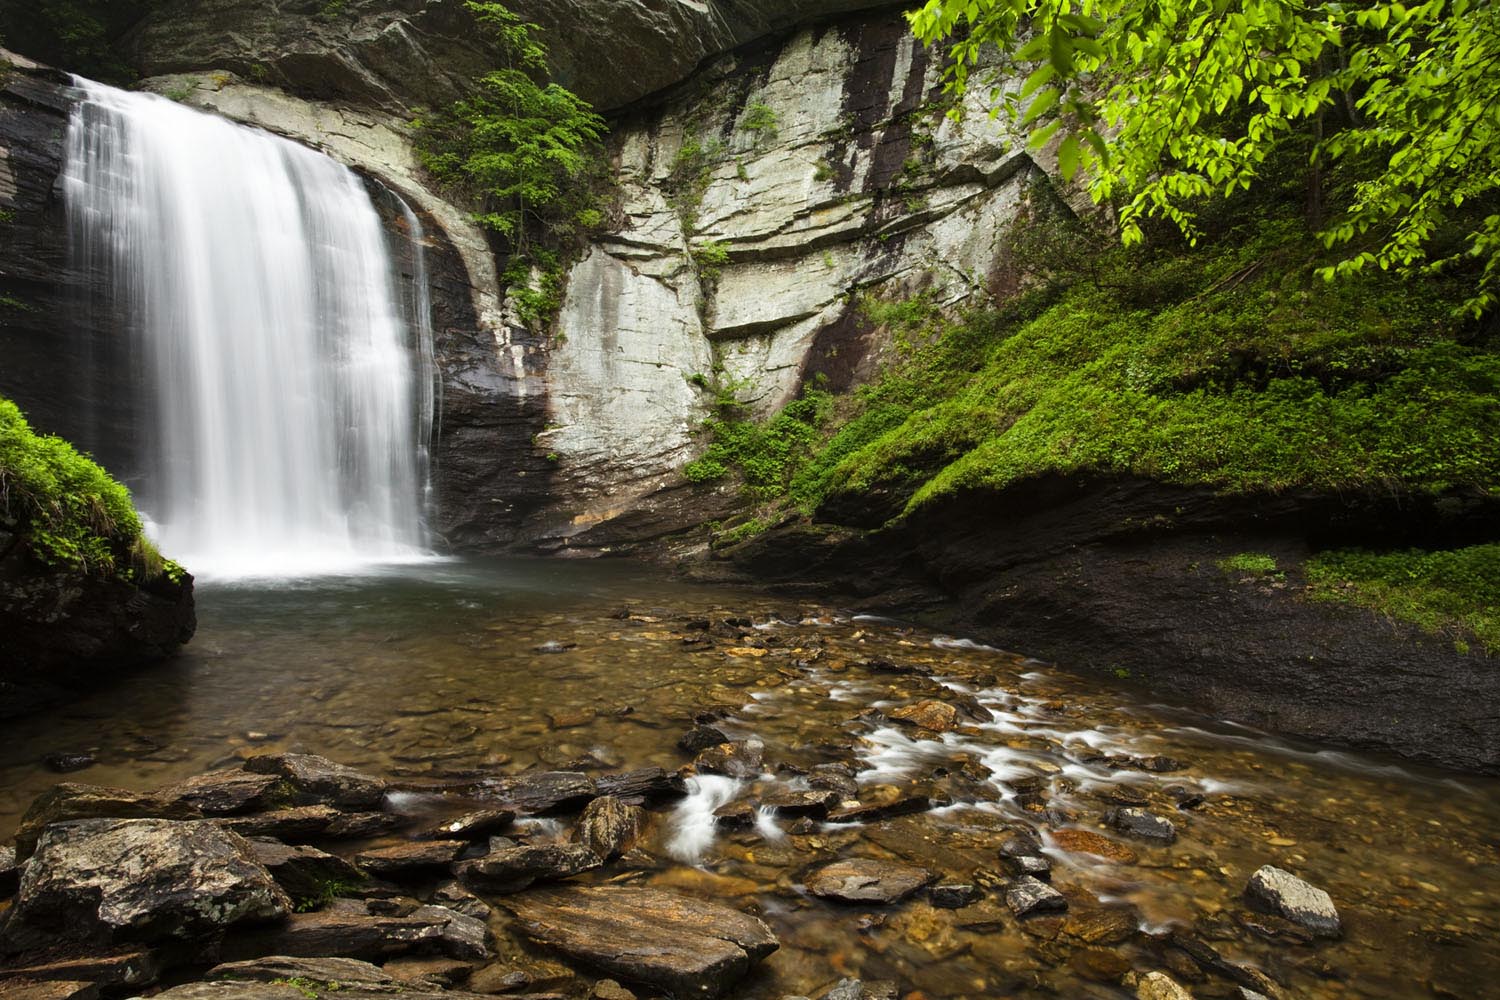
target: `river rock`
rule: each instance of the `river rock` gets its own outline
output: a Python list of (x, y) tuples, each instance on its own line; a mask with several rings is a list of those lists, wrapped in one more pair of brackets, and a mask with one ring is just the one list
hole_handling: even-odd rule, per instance
[(1334, 938), (1342, 935), (1341, 920), (1330, 896), (1324, 891), (1281, 869), (1267, 865), (1255, 872), (1247, 882), (1244, 895), (1252, 907), (1277, 914), (1319, 936)]
[(1065, 897), (1051, 886), (1034, 877), (1024, 876), (1011, 881), (1005, 888), (1005, 896), (1006, 904), (1019, 919), (1036, 914), (1061, 912), (1066, 910), (1068, 905)]
[(266, 800), (283, 779), (278, 775), (255, 773), (237, 768), (212, 771), (159, 790), (158, 795), (198, 808), (204, 816), (226, 816), (265, 808), (272, 803)]
[(492, 910), (490, 905), (466, 889), (455, 880), (450, 880), (440, 884), (432, 893), (431, 902), (436, 905), (443, 906), (482, 921), (487, 921)]
[(44, 830), (24, 874), (3, 940), (17, 950), (71, 940), (94, 944), (211, 939), (233, 926), (285, 917), (291, 901), (254, 857), (245, 840), (208, 822), (147, 819), (92, 819), (53, 824)]
[(1117, 863), (1135, 864), (1140, 858), (1134, 850), (1109, 838), (1088, 830), (1077, 828), (1065, 828), (1052, 831), (1050, 835), (1054, 842), (1064, 850), (1092, 854)]
[(382, 780), (316, 755), (291, 753), (255, 755), (245, 762), (244, 769), (252, 773), (280, 776), (288, 781), (294, 790), (294, 799), (299, 805), (325, 804), (342, 809), (363, 809), (379, 806), (384, 796), (387, 784)]
[(714, 998), (727, 991), (757, 963), (779, 947), (770, 929), (756, 918), (718, 904), (648, 888), (605, 886), (535, 890), (505, 902), (528, 935), (570, 957), (624, 980), (644, 983), (680, 997)]
[(936, 880), (938, 876), (930, 870), (900, 863), (863, 858), (855, 858), (831, 863), (809, 874), (806, 881), (808, 891), (817, 896), (842, 902), (891, 904), (901, 901)]
[(298, 957), (283, 954), (221, 964), (209, 970), (203, 977), (207, 980), (266, 982), (283, 982), (295, 980), (326, 983), (338, 983), (343, 990), (397, 985), (394, 977), (377, 966), (366, 962), (348, 958), (326, 957)]
[(757, 739), (734, 741), (711, 747), (698, 754), (693, 763), (694, 768), (701, 773), (721, 774), (738, 779), (748, 779), (757, 777), (764, 771), (764, 743)]
[(15, 848), (10, 846), (0, 846), (0, 896), (7, 896), (14, 892), (18, 884), (19, 874)]
[(933, 807), (935, 803), (930, 789), (908, 786), (880, 785), (861, 789), (859, 801), (852, 804), (847, 802), (830, 811), (827, 818), (830, 823), (867, 823), (899, 816), (923, 812)]
[(645, 812), (640, 807), (627, 805), (613, 795), (605, 795), (591, 801), (582, 814), (573, 836), (575, 842), (585, 845), (602, 859), (609, 860), (619, 857), (632, 846), (645, 820)]
[(507, 809), (485, 809), (470, 812), (432, 827), (420, 834), (422, 838), (444, 840), (472, 840), (500, 832), (510, 826), (516, 817), (514, 811)]
[(1126, 835), (1167, 844), (1175, 842), (1177, 835), (1175, 825), (1166, 819), (1139, 807), (1122, 807), (1109, 810), (1105, 817), (1105, 824)]
[(820, 1000), (896, 1000), (900, 993), (899, 989), (893, 981), (866, 981), (850, 978), (846, 978), (841, 980), (821, 996)]
[(144, 793), (122, 789), (66, 782), (57, 784), (33, 800), (19, 823), (15, 836), (16, 860), (24, 861), (31, 856), (42, 830), (50, 824), (70, 820), (101, 818), (155, 818), (181, 820), (200, 818), (202, 814), (195, 806), (153, 793)]
[(891, 720), (939, 733), (951, 731), (959, 726), (959, 713), (955, 707), (943, 702), (930, 699), (889, 712), (888, 716)]
[(99, 984), (85, 981), (58, 980), (45, 982), (17, 983), (7, 984), (5, 992), (6, 1000), (98, 1000), (101, 995), (101, 988)]
[(459, 959), (483, 959), (491, 955), (486, 925), (480, 921), (440, 906), (397, 907), (408, 912), (374, 913), (375, 901), (336, 899), (325, 909), (311, 913), (293, 914), (284, 924), (233, 935), (222, 948), (225, 959), (249, 959), (265, 955), (301, 957), (343, 957), (372, 960), (419, 950), (438, 950)]
[(929, 902), (935, 907), (942, 909), (960, 909), (970, 904), (982, 894), (979, 888), (973, 884), (963, 883), (946, 883), (932, 886), (928, 891)]
[(162, 972), (163, 962), (156, 951), (136, 946), (127, 946), (118, 948), (92, 949), (89, 955), (81, 957), (50, 958), (34, 961), (6, 961), (0, 969), (0, 992), (9, 1000), (14, 982), (81, 981), (109, 988), (122, 986), (141, 987), (156, 982)]
[(602, 775), (595, 782), (597, 794), (615, 796), (633, 805), (636, 800), (647, 801), (659, 801), (679, 798), (687, 794), (686, 784), (682, 776), (674, 772), (669, 772), (660, 767), (649, 767), (631, 771)]
[(606, 979), (596, 982), (590, 993), (591, 1000), (637, 1000), (636, 995), (614, 980)]
[(356, 863), (367, 871), (382, 877), (397, 877), (429, 869), (444, 868), (453, 863), (469, 846), (466, 840), (427, 840), (412, 842), (365, 851), (356, 855)]
[(1140, 1000), (1193, 1000), (1192, 994), (1167, 975), (1158, 971), (1152, 971), (1141, 977), (1137, 986), (1136, 997)]
[(42, 759), (43, 765), (55, 773), (63, 774), (76, 772), (89, 768), (98, 762), (93, 754), (85, 752), (53, 752), (43, 755)]
[(696, 754), (715, 746), (730, 742), (729, 737), (716, 727), (705, 725), (696, 725), (677, 740), (677, 747), (686, 753)]
[(1018, 855), (1003, 858), (1002, 863), (1006, 870), (1015, 877), (1028, 876), (1045, 881), (1050, 881), (1051, 871), (1051, 861), (1043, 855)]
[(840, 802), (840, 795), (837, 791), (822, 789), (800, 790), (779, 786), (760, 796), (759, 805), (773, 809), (779, 815), (792, 818), (805, 817), (824, 819)]
[(497, 892), (517, 892), (539, 882), (561, 880), (602, 866), (602, 860), (590, 847), (580, 844), (564, 845), (527, 845), (494, 851), (482, 858), (457, 864), (454, 870), (460, 881), (480, 891)]
[(292, 899), (300, 904), (323, 900), (339, 887), (354, 887), (366, 881), (364, 875), (346, 860), (318, 849), (302, 845), (288, 845), (272, 838), (246, 838), (254, 859), (263, 866)]
[(240, 816), (220, 817), (211, 820), (225, 829), (246, 837), (269, 837), (284, 841), (295, 842), (324, 837), (332, 824), (344, 815), (332, 806), (319, 804), (293, 807)]
[(526, 772), (516, 776), (492, 780), (486, 784), (486, 794), (501, 802), (514, 807), (520, 812), (532, 815), (543, 815), (571, 811), (581, 807), (598, 794), (595, 782), (584, 773), (569, 771)]

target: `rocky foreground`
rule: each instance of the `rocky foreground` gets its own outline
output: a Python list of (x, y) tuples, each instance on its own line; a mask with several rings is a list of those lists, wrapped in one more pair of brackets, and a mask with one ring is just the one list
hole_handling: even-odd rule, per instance
[[(766, 995), (755, 970), (780, 945), (767, 915), (642, 881), (665, 863), (643, 848), (643, 830), (712, 777), (755, 779), (770, 769), (760, 740), (727, 738), (707, 711), (677, 744), (692, 765), (605, 773), (537, 771), (394, 783), (306, 753), (267, 753), (150, 793), (64, 782), (34, 801), (0, 860), (0, 888), (14, 892), (0, 926), (0, 992), (12, 1000), (88, 1000), (100, 997), (158, 996), (172, 1000), (287, 1000), (339, 998), (590, 997)], [(866, 912), (865, 922), (879, 925), (912, 905), (964, 913), (966, 927), (1021, 925), (1044, 946), (1055, 936), (1079, 939), (1071, 961), (1094, 981), (1116, 983), (1143, 1000), (1191, 998), (1178, 979), (1206, 983), (1200, 996), (1281, 997), (1287, 994), (1262, 971), (1224, 956), (1201, 938), (1175, 931), (1143, 932), (1130, 908), (1108, 908), (1051, 885), (1052, 862), (1036, 829), (1017, 823), (999, 849), (993, 868), (951, 872), (940, 844), (929, 866), (891, 859), (824, 856), (797, 872), (795, 892)], [(791, 833), (805, 837), (918, 813), (947, 801), (941, 794), (856, 782), (854, 767), (828, 763), (716, 811), (709, 823), (722, 829), (754, 827), (763, 813), (794, 821)], [(1296, 947), (1343, 932), (1330, 896), (1288, 872), (1266, 865), (1250, 878), (1243, 895), (1244, 919)], [(1076, 827), (1050, 831), (1062, 848), (1117, 860), (1176, 838), (1173, 820), (1140, 805), (1121, 804), (1102, 818), (1119, 839)], [(889, 719), (934, 742), (987, 710), (956, 694), (914, 701), (886, 713)], [(922, 997), (899, 983), (842, 977), (833, 958), (823, 1000)], [(1141, 971), (1112, 947), (1145, 935), (1166, 968)], [(1146, 773), (1181, 766), (1167, 757), (1114, 762)], [(508, 950), (497, 932), (528, 943)]]

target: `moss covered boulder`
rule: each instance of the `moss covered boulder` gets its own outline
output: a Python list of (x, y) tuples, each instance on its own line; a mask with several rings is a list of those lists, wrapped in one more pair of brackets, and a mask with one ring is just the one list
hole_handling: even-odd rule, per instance
[(191, 575), (159, 554), (145, 537), (128, 491), (98, 466), (59, 438), (34, 434), (13, 403), (0, 399), (0, 715), (14, 715), (85, 690), (120, 671), (169, 656), (192, 637), (196, 625)]

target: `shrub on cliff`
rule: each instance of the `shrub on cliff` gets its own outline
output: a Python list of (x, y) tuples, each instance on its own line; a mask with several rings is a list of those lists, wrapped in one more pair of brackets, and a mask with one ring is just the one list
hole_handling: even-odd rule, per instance
[(164, 574), (174, 578), (182, 573), (179, 566), (163, 559), (142, 532), (142, 524), (126, 488), (111, 478), (103, 469), (59, 437), (34, 434), (15, 404), (0, 398), (0, 527), (16, 534), (36, 559), (50, 566), (68, 568), (99, 576), (116, 574), (130, 578), (151, 579)]
[(418, 117), (414, 122), (422, 163), (438, 177), (483, 199), (483, 208), (475, 214), (476, 221), (506, 237), (519, 253), (546, 231), (586, 224), (598, 213), (579, 193), (589, 185), (579, 183), (596, 160), (591, 151), (606, 131), (604, 120), (580, 97), (547, 78), (546, 49), (537, 36), (538, 26), (524, 22), (500, 3), (467, 0), (465, 5), (494, 40), (505, 63), (475, 81), (473, 95), (440, 112)]

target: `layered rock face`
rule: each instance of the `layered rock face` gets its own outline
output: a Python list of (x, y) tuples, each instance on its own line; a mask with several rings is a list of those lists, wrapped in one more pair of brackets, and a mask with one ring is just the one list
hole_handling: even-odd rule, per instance
[[(404, 112), (416, 106), (445, 104), (460, 96), (469, 79), (494, 65), (493, 54), (480, 42), (461, 0), (181, 0), (156, 11), (126, 40), (134, 61), (146, 76), (219, 69), (296, 93)], [(603, 110), (619, 108), (686, 78), (705, 60), (769, 34), (822, 18), (893, 5), (879, 0), (633, 0), (507, 0), (507, 8), (542, 27), (556, 79)]]
[(946, 116), (938, 69), (895, 15), (800, 31), (784, 43), (738, 53), (704, 70), (663, 104), (619, 122), (615, 134), (622, 226), (594, 243), (569, 275), (547, 374), (551, 425), (536, 441), (555, 458), (555, 503), (525, 526), (524, 534), (545, 547), (608, 549), (705, 520), (703, 492), (682, 496), (680, 470), (705, 445), (696, 432), (717, 394), (728, 391), (761, 415), (773, 414), (813, 378), (835, 390), (847, 389), (876, 365), (882, 349), (854, 302), (858, 294), (897, 296), (926, 291), (948, 304), (991, 290), (1004, 270), (1004, 233), (1043, 174), (1029, 156), (1016, 152), (979, 102), (958, 123)]
[[(946, 117), (938, 66), (912, 38), (898, 12), (882, 12), (808, 28), (722, 56), (673, 89), (616, 117), (610, 142), (617, 183), (612, 229), (587, 247), (567, 274), (562, 312), (551, 331), (527, 330), (503, 305), (492, 250), (464, 213), (427, 185), (393, 102), (416, 100), (409, 94), (251, 73), (332, 100), (313, 102), (240, 77), (247, 52), (311, 49), (372, 74), (403, 66), (351, 41), (364, 29), (405, 38), (449, 8), (433, 3), (394, 13), (390, 4), (348, 3), (335, 20), (314, 11), (267, 19), (263, 33), (221, 38), (196, 20), (221, 7), (221, 24), (237, 24), (234, 4), (198, 0), (186, 20), (146, 25), (137, 41), (149, 54), (156, 31), (182, 34), (186, 47), (172, 61), (141, 56), (146, 69), (195, 69), (146, 83), (203, 108), (301, 140), (373, 176), (417, 208), (431, 228), (438, 357), (445, 378), (437, 462), (440, 533), (452, 546), (469, 550), (616, 551), (724, 515), (738, 500), (687, 487), (679, 472), (707, 443), (696, 433), (719, 392), (729, 391), (764, 416), (787, 403), (811, 377), (845, 390), (879, 362), (881, 346), (853, 303), (859, 293), (905, 295), (925, 289), (947, 304), (993, 289), (1004, 269), (1003, 232), (1045, 174), (989, 119), (982, 94), (959, 123)], [(733, 18), (711, 5), (665, 3), (516, 10), (542, 23), (563, 77), (606, 108), (644, 80), (677, 81), (683, 37), (707, 54), (788, 23), (869, 4), (791, 4), (778, 14), (739, 4)], [(616, 91), (592, 90), (567, 76), (572, 63), (601, 73), (627, 50), (659, 76), (620, 72)], [(640, 20), (638, 47), (589, 41), (609, 23), (627, 40)], [(461, 44), (432, 81), (465, 71)], [(318, 23), (296, 42), (280, 37), (298, 17)], [(437, 30), (422, 36), (449, 55)]]

